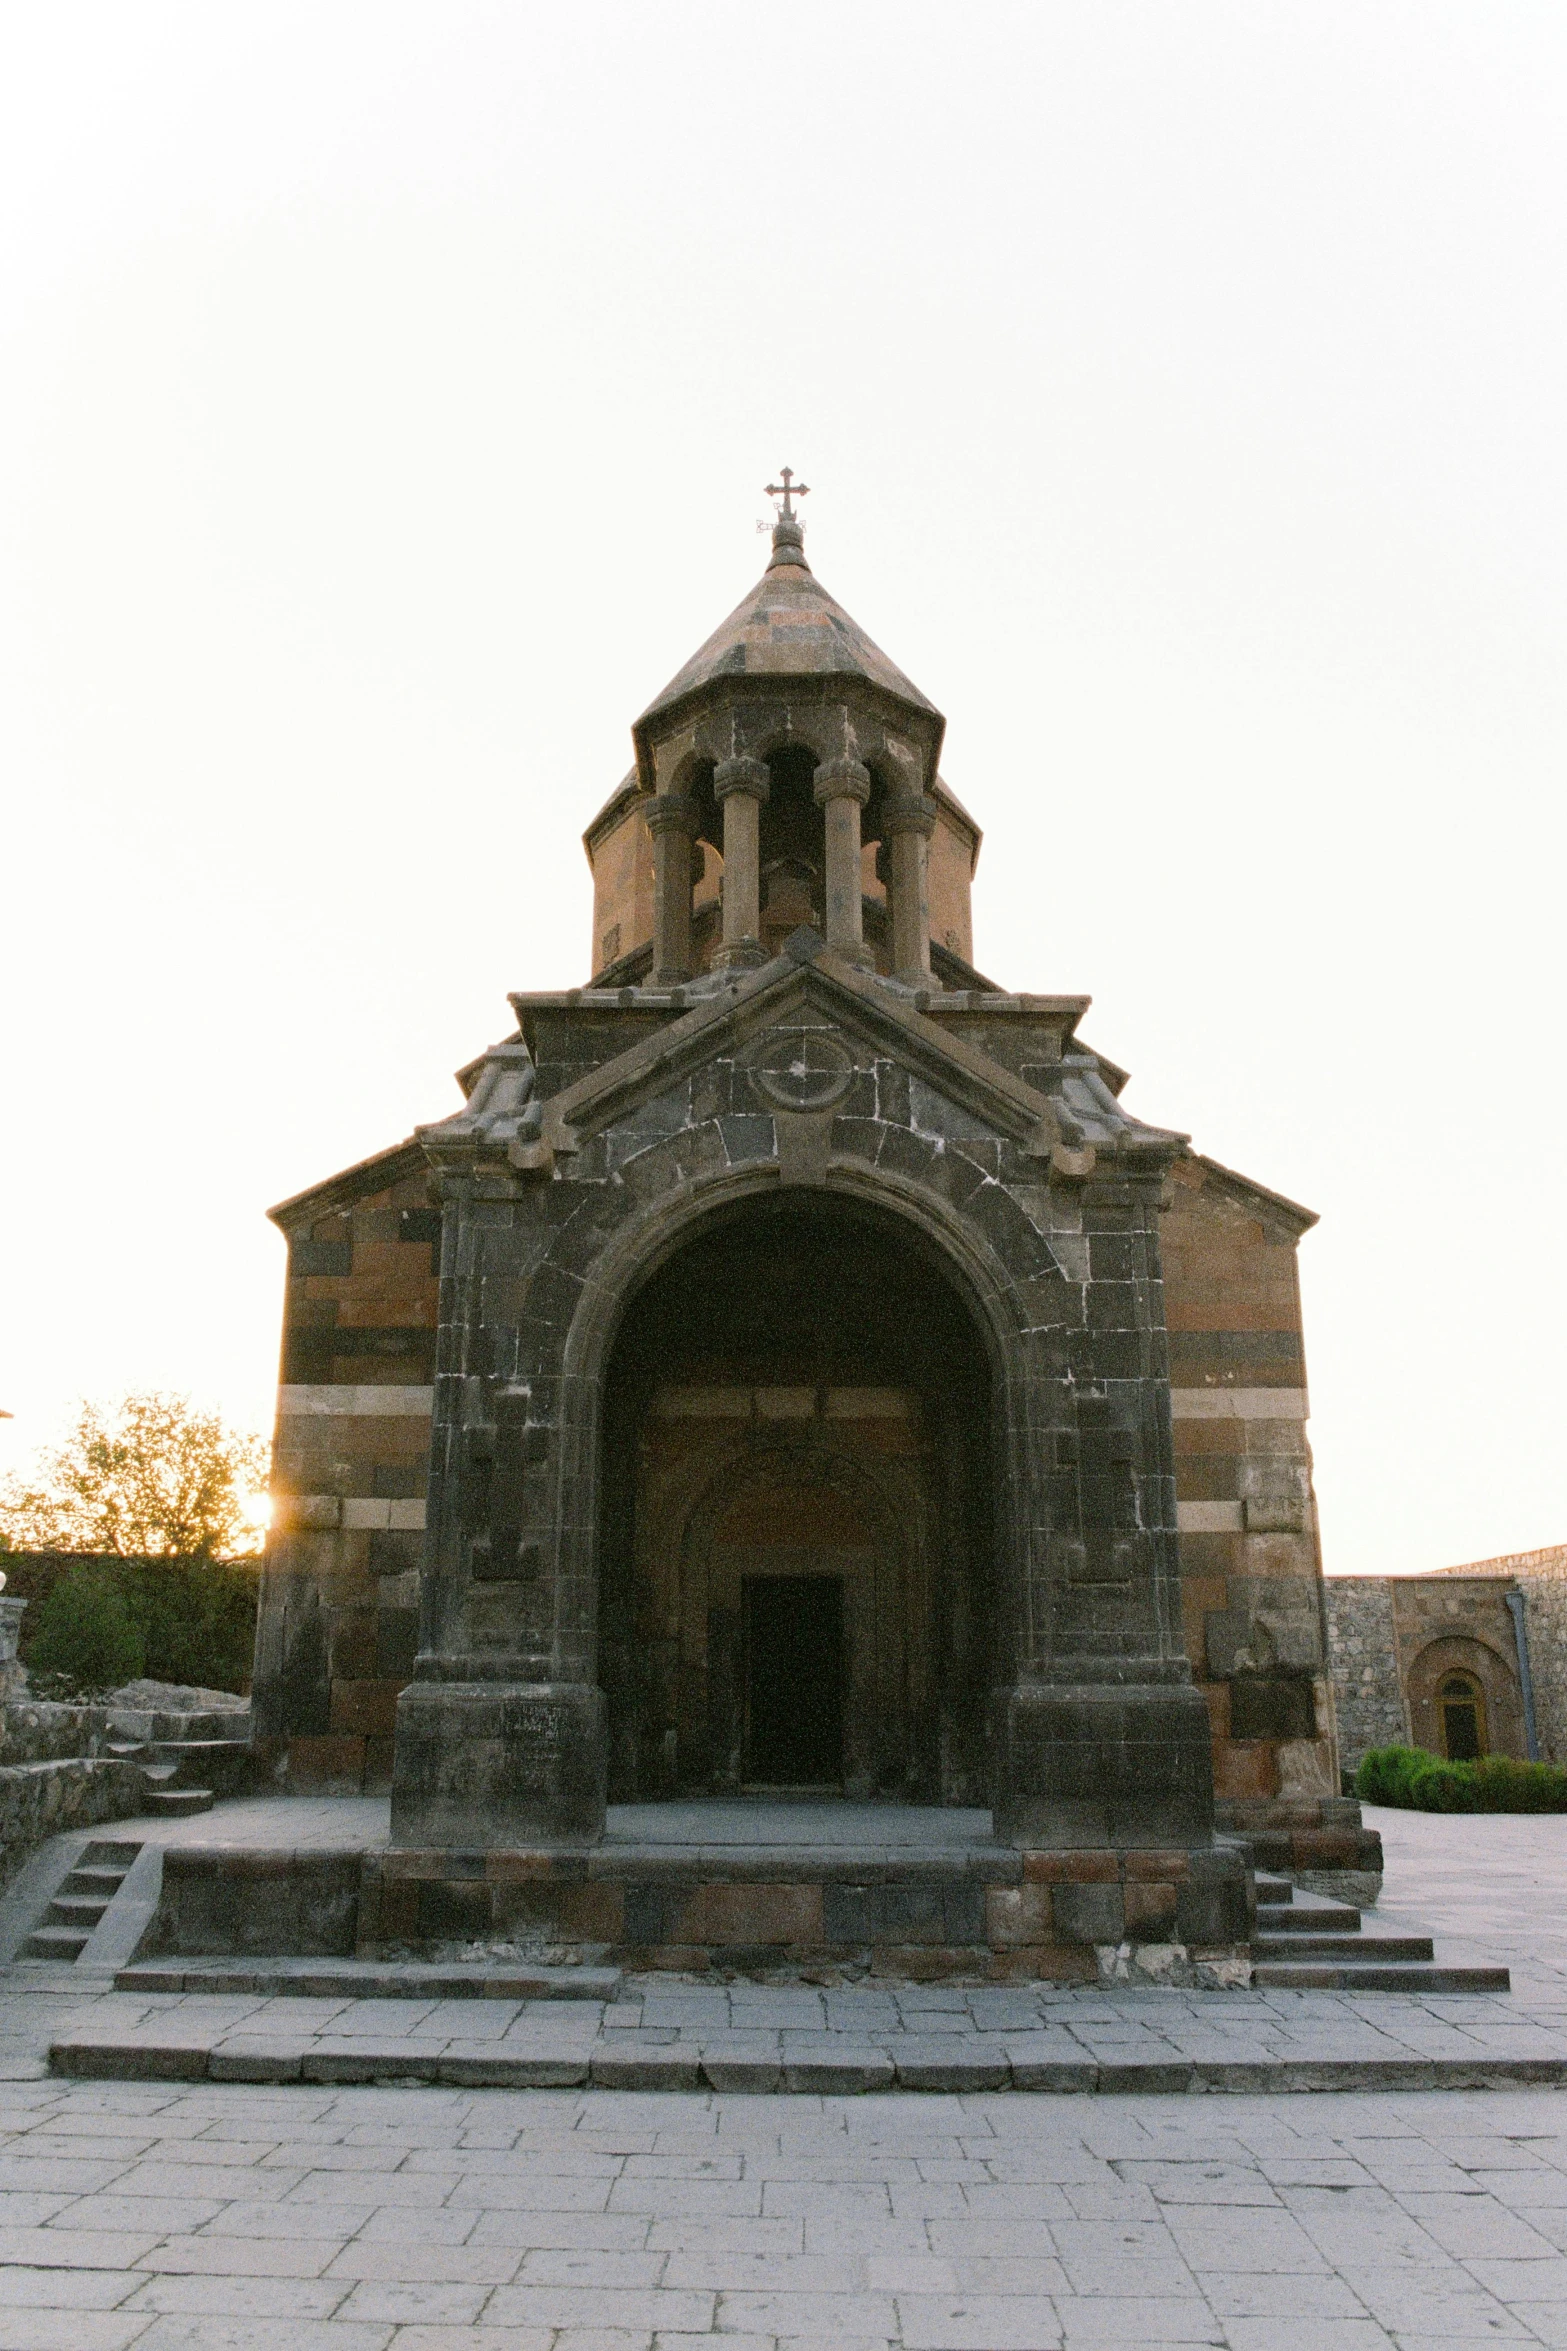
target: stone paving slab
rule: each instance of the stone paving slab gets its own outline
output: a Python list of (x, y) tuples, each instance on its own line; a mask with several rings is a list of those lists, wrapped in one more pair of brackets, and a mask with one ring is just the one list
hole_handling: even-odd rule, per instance
[(39, 2080), (0, 2089), (0, 2346), (5, 2351), (695, 2351), (1157, 2351), (1197, 2343), (1228, 2351), (1457, 2351), (1478, 2344), (1561, 2345), (1567, 2333), (1567, 2099), (1552, 2091), (1205, 2101), (1136, 2095), (1110, 2100), (952, 2094), (764, 2099), (695, 2093), (139, 2083)]

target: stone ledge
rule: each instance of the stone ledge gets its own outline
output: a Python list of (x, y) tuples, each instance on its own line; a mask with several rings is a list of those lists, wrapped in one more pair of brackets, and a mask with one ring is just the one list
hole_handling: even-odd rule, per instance
[(1057, 2094), (1300, 2094), (1351, 2091), (1459, 2091), (1567, 2086), (1567, 2058), (1240, 2058), (1121, 2060), (1055, 2054), (1052, 2036), (1003, 2036), (1001, 2049), (944, 2048), (928, 2037), (905, 2036), (908, 2046), (856, 2044), (847, 2037), (831, 2050), (738, 2051), (726, 2041), (626, 2051), (597, 2039), (503, 2052), (490, 2044), (402, 2045), (387, 2042), (163, 2033), (136, 2034), (106, 2030), (59, 2036), (49, 2047), (52, 2072), (76, 2079), (179, 2081), (382, 2083), (398, 2081), (449, 2086), (860, 2095), (883, 2091), (977, 2093), (1011, 2090)]
[(178, 1958), (134, 1963), (115, 1974), (116, 1990), (157, 1994), (230, 1994), (338, 1998), (453, 1998), (615, 2000), (622, 1986), (622, 1971), (612, 1968), (534, 1965), (501, 1961), (464, 1963), (232, 1959), (192, 1960)]

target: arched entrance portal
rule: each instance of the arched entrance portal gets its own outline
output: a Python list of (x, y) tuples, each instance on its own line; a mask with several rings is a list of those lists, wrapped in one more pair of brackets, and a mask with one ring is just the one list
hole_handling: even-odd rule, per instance
[(832, 1193), (800, 1189), (723, 1209), (652, 1275), (624, 1313), (605, 1387), (600, 1655), (610, 1714), (610, 1792), (613, 1800), (805, 1787), (936, 1803), (984, 1802), (984, 1708), (991, 1675), (991, 1370), (976, 1319), (930, 1242), (902, 1219)]

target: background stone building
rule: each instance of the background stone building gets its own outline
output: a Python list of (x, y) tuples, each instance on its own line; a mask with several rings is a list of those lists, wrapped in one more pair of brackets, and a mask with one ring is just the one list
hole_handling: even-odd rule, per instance
[[(636, 764), (584, 836), (594, 879), (594, 976), (585, 988), (512, 998), (515, 1031), (459, 1074), (467, 1108), (274, 1209), (290, 1247), (275, 1457), (277, 1507), (257, 1642), (256, 1729), (293, 1788), (384, 1789), (398, 1770), (432, 1842), (430, 1783), (464, 1768), (453, 1711), (486, 1649), (518, 1653), (513, 1716), (472, 1700), (467, 1769), (506, 1774), (511, 1747), (601, 1746), (612, 1800), (792, 1782), (947, 1804), (1064, 1805), (1019, 1790), (1079, 1742), (1083, 1818), (1133, 1754), (1151, 1815), (1186, 1785), (1190, 1707), (1206, 1706), (1201, 1775), (1224, 1822), (1327, 1841), (1305, 1860), (1342, 1867), (1335, 1735), (1311, 1480), (1296, 1249), (1312, 1213), (1127, 1115), (1124, 1072), (1080, 1036), (1087, 997), (1012, 994), (973, 965), (969, 892), (981, 834), (937, 770), (943, 719), (816, 582), (787, 518), (762, 582), (636, 724)], [(584, 1402), (566, 1325), (595, 1311), (621, 1232), (646, 1211), (659, 1234), (620, 1282)], [(994, 1347), (954, 1275), (964, 1250), (1009, 1328), (1000, 1419)], [(831, 1695), (767, 1723), (755, 1654), (792, 1688)], [(409, 1760), (436, 1719), (451, 1765)], [(896, 1217), (924, 1218), (942, 1246), (912, 1245)], [(520, 1808), (576, 1801), (535, 1779)], [(1151, 1731), (1122, 1736), (1146, 1684)], [(705, 1184), (723, 1212), (681, 1223)], [(795, 1591), (771, 1630), (768, 1585)], [(1083, 1731), (1090, 1698), (1117, 1733)]]
[(1369, 1748), (1409, 1743), (1453, 1758), (1488, 1753), (1567, 1761), (1567, 1548), (1566, 1544), (1408, 1577), (1327, 1577), (1325, 1595), (1342, 1768), (1351, 1774)]

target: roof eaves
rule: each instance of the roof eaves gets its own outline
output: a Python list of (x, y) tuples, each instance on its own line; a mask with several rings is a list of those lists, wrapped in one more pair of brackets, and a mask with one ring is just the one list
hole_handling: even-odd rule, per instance
[(268, 1208), (265, 1215), (287, 1233), (310, 1216), (329, 1213), (336, 1207), (358, 1199), (422, 1168), (425, 1156), (416, 1137), (409, 1137)]

